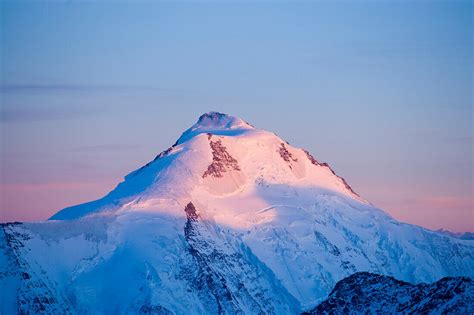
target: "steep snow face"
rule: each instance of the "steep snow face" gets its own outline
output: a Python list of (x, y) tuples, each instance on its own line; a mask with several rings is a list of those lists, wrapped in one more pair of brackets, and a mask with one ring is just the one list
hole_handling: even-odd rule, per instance
[(370, 311), (370, 313), (399, 314), (472, 314), (474, 310), (474, 279), (466, 277), (447, 277), (431, 284), (421, 284), (415, 285), (395, 279), (391, 277), (362, 272), (353, 275), (338, 282), (329, 297), (308, 314), (361, 314)]
[(152, 312), (199, 313), (295, 313), (313, 308), (326, 296), (338, 281), (358, 271), (366, 271), (388, 275), (410, 282), (431, 282), (445, 276), (474, 276), (474, 241), (456, 239), (415, 226), (398, 222), (357, 195), (348, 184), (325, 163), (320, 163), (308, 152), (290, 145), (272, 133), (254, 128), (240, 119), (219, 113), (209, 113), (203, 115), (173, 146), (159, 154), (153, 161), (131, 173), (111, 192), (101, 199), (61, 210), (48, 222), (11, 225), (4, 225), (0, 234), (0, 263), (3, 270), (14, 270), (0, 274), (0, 288), (19, 293), (2, 296), (1, 312), (9, 313), (3, 305), (23, 310), (44, 308), (55, 313), (68, 304), (75, 313), (93, 309), (100, 313)]

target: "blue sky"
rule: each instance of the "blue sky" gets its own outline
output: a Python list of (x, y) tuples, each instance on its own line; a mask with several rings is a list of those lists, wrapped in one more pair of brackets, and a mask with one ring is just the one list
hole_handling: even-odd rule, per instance
[(320, 160), (329, 162), (360, 194), (401, 220), (433, 228), (460, 230), (474, 229), (472, 147), (472, 5), (470, 1), (288, 2), (68, 2), (1, 2), (1, 67), (0, 112), (2, 220), (42, 220), (65, 206), (99, 197), (112, 188), (124, 175), (152, 158), (175, 141), (203, 112), (217, 110), (241, 117), (258, 127), (273, 131), (294, 145), (307, 148)]

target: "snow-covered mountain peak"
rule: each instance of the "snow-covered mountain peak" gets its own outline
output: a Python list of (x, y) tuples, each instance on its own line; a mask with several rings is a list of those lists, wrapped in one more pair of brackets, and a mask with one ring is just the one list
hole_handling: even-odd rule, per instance
[(226, 129), (233, 129), (240, 128), (250, 129), (254, 128), (241, 119), (233, 116), (228, 115), (223, 113), (211, 111), (200, 116), (194, 127), (208, 128), (207, 127), (213, 128)]
[(333, 195), (366, 206), (367, 202), (358, 196), (342, 177), (337, 176), (327, 163), (320, 163), (305, 150), (291, 146), (273, 133), (255, 128), (239, 118), (216, 112), (203, 114), (192, 127), (185, 131), (174, 145), (161, 153), (152, 161), (126, 176), (124, 181), (105, 197), (95, 201), (67, 208), (54, 215), (51, 219), (74, 219), (90, 215), (138, 212), (167, 213), (176, 216), (183, 216), (184, 205), (193, 200), (196, 205), (220, 204), (221, 210), (208, 209), (207, 213), (212, 219), (221, 224), (241, 228), (255, 225), (277, 218), (273, 205), (287, 206), (287, 199), (293, 196), (308, 196), (297, 198), (312, 203), (318, 194)]
[(237, 135), (245, 132), (251, 130), (255, 129), (255, 128), (243, 120), (237, 117), (218, 112), (211, 111), (200, 116), (197, 122), (190, 128), (184, 132), (177, 142), (178, 144), (186, 141), (195, 136), (203, 133), (207, 133), (219, 135)]
[(255, 129), (240, 119), (218, 113), (209, 113), (204, 115), (173, 145), (144, 166), (131, 173), (112, 191), (101, 199), (64, 209), (53, 216), (49, 222), (0, 225), (0, 292), (0, 314), (30, 313), (87, 313), (89, 309), (99, 314), (117, 313), (156, 314), (297, 314), (304, 310), (312, 310), (332, 289), (336, 282), (358, 271), (387, 275), (412, 283), (432, 282), (446, 276), (474, 276), (474, 241), (455, 238), (397, 221), (356, 195), (343, 178), (337, 176), (328, 164), (320, 162), (305, 150), (292, 146), (271, 132)]

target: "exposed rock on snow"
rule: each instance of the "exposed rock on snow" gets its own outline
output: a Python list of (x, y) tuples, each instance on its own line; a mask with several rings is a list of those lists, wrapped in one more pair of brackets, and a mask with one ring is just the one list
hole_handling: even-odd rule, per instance
[(317, 166), (320, 165), (319, 163), (307, 150), (303, 149), (302, 149), (305, 154), (312, 164)]
[[(219, 177), (223, 177), (223, 174), (229, 170), (241, 171), (240, 170), (237, 160), (232, 157), (226, 150), (222, 143), (219, 139), (215, 141), (210, 140), (210, 146), (212, 150), (213, 160), (212, 162), (204, 173), (203, 178), (207, 176)], [(212, 134), (209, 138), (211, 139)]]
[[(205, 222), (201, 222), (194, 206), (190, 201), (185, 209), (187, 216), (184, 232), (188, 250), (193, 259), (183, 267), (182, 279), (188, 282), (192, 288), (198, 295), (201, 302), (205, 307), (205, 313), (218, 314), (235, 314), (243, 312), (249, 314), (297, 313), (299, 309), (297, 301), (276, 281), (267, 268), (253, 256), (250, 249), (232, 241), (224, 243), (220, 242), (212, 226), (207, 226)], [(271, 288), (264, 290), (260, 288)], [(277, 296), (273, 293), (277, 291)]]
[(296, 158), (289, 152), (284, 143), (281, 143), (281, 145), (278, 151), (282, 159), (289, 164), (290, 168), (291, 168), (291, 161), (296, 162), (299, 160)]
[(71, 312), (63, 292), (57, 288), (57, 284), (52, 281), (45, 275), (45, 271), (39, 266), (30, 266), (36, 263), (28, 261), (25, 256), (21, 254), (29, 250), (24, 244), (32, 239), (28, 232), (21, 230), (21, 223), (8, 223), (6, 224), (0, 224), (1, 229), (0, 242), (0, 293), (0, 313), (5, 314), (16, 314), (61, 313), (66, 314)]

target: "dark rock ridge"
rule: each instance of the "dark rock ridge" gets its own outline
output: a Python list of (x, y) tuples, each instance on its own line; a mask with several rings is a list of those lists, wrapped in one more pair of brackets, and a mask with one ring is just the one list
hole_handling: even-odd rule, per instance
[(204, 178), (208, 176), (214, 177), (218, 178), (223, 177), (223, 173), (231, 170), (240, 171), (240, 168), (236, 159), (231, 156), (227, 151), (225, 147), (220, 139), (213, 141), (211, 140), (212, 136), (211, 134), (207, 134), (210, 141), (210, 146), (212, 151), (213, 159), (212, 163), (208, 167), (208, 168), (204, 173), (202, 177)]
[(431, 284), (422, 283), (417, 285), (398, 280), (392, 277), (364, 272), (358, 272), (338, 282), (327, 298), (314, 309), (304, 314), (364, 314), (368, 313), (381, 314), (474, 314), (474, 279), (467, 277), (446, 277)]
[[(193, 203), (189, 202), (185, 208), (187, 218), (184, 229), (186, 241), (189, 253), (192, 257), (191, 262), (184, 265), (181, 272), (182, 278), (189, 282), (200, 298), (208, 308), (206, 312), (210, 314), (245, 314), (244, 310), (253, 314), (274, 314), (283, 311), (289, 314), (294, 313), (299, 306), (292, 296), (284, 289), (279, 282), (275, 282), (275, 276), (266, 266), (256, 258), (248, 247), (242, 244), (227, 242), (218, 242), (215, 229), (209, 226), (200, 217)], [(258, 289), (260, 287), (268, 287), (274, 290), (281, 290), (283, 298), (279, 300), (275, 299), (271, 292)], [(253, 264), (248, 263), (253, 260)]]
[(297, 162), (299, 160), (290, 153), (284, 143), (281, 143), (281, 144), (278, 151), (282, 159), (286, 162), (287, 162), (291, 170), (292, 167), (291, 164), (292, 160), (293, 162)]
[(321, 164), (309, 153), (310, 152), (304, 149), (302, 149), (304, 153), (305, 153), (307, 157), (313, 165), (319, 166)]
[[(0, 252), (3, 252), (6, 263), (5, 269), (0, 270), (0, 281), (10, 281), (16, 283), (17, 297), (16, 310), (17, 314), (30, 314), (47, 313), (68, 314), (72, 313), (66, 300), (66, 299), (57, 287), (56, 283), (50, 280), (47, 276), (39, 277), (29, 263), (24, 258), (22, 252), (27, 252), (28, 248), (25, 247), (24, 242), (30, 239), (28, 233), (19, 232), (17, 227), (21, 227), (21, 223), (16, 222), (12, 223), (0, 224)], [(44, 270), (40, 269), (41, 276), (47, 273)], [(0, 295), (3, 289), (0, 286)]]
[(336, 174), (334, 170), (331, 168), (329, 164), (325, 162), (321, 163), (316, 160), (308, 151), (303, 149), (304, 153), (308, 156), (307, 157), (313, 165), (325, 167), (330, 170), (331, 173), (340, 179), (343, 184), (347, 190), (348, 190), (355, 195), (360, 197), (360, 195), (354, 191), (344, 178)]

